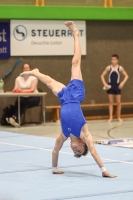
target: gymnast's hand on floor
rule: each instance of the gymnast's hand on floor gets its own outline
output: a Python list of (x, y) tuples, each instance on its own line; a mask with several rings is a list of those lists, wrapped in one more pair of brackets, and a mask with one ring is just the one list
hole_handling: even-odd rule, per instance
[(64, 172), (62, 171), (53, 172), (55, 171), (51, 172), (54, 174), (64, 174)]
[(105, 172), (102, 173), (102, 176), (105, 177), (112, 178), (116, 178), (117, 176), (109, 174), (106, 170)]

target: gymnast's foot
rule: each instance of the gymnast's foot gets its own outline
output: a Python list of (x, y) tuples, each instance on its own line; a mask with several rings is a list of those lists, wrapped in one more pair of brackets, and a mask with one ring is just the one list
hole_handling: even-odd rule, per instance
[(112, 122), (113, 119), (111, 117), (108, 121), (109, 123)]
[(74, 36), (78, 36), (79, 35), (78, 30), (75, 24), (71, 21), (67, 21), (66, 23), (65, 21), (65, 24), (71, 31), (73, 35)]
[(124, 121), (120, 118), (118, 118), (118, 121), (120, 122)]
[(20, 76), (24, 77), (29, 76), (36, 76), (36, 75), (39, 71), (37, 68), (35, 69), (30, 71), (26, 71), (20, 74)]

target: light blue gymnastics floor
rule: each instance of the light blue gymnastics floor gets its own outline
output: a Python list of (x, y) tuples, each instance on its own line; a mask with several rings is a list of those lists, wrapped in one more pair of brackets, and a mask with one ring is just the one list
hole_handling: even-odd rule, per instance
[(109, 172), (118, 176), (116, 179), (102, 178), (99, 168), (93, 159), (90, 155), (78, 159), (73, 157), (73, 154), (69, 146), (70, 141), (66, 142), (60, 153), (59, 160), (59, 166), (61, 170), (64, 170), (65, 174), (61, 175), (52, 175), (51, 159), (52, 157), (51, 153), (55, 142), (54, 138), (39, 137), (17, 133), (0, 131), (0, 180), (0, 200), (66, 200), (70, 199), (75, 200), (120, 200), (133, 200), (133, 149), (99, 145), (95, 146)]

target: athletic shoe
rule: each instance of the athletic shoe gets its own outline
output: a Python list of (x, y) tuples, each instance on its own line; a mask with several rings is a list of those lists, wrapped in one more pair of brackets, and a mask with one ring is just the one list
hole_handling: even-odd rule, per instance
[(9, 118), (9, 123), (13, 126), (17, 128), (20, 127), (18, 123), (16, 122), (14, 118)]
[(7, 123), (10, 124), (9, 119), (10, 118), (6, 118)]

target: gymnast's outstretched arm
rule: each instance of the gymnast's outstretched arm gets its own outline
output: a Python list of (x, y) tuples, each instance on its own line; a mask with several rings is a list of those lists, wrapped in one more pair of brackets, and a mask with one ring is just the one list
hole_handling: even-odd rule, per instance
[(104, 166), (104, 165), (94, 146), (94, 145), (91, 134), (89, 133), (88, 129), (87, 124), (85, 124), (82, 129), (81, 134), (81, 138), (86, 144), (88, 148), (91, 153), (91, 154), (96, 162), (99, 166), (102, 172), (102, 176), (105, 177), (115, 178), (116, 176), (109, 174)]
[(64, 172), (63, 171), (59, 171), (58, 168), (58, 160), (59, 152), (63, 145), (63, 144), (67, 139), (62, 132), (57, 138), (56, 141), (55, 146), (52, 152), (52, 160), (53, 174), (63, 174)]

